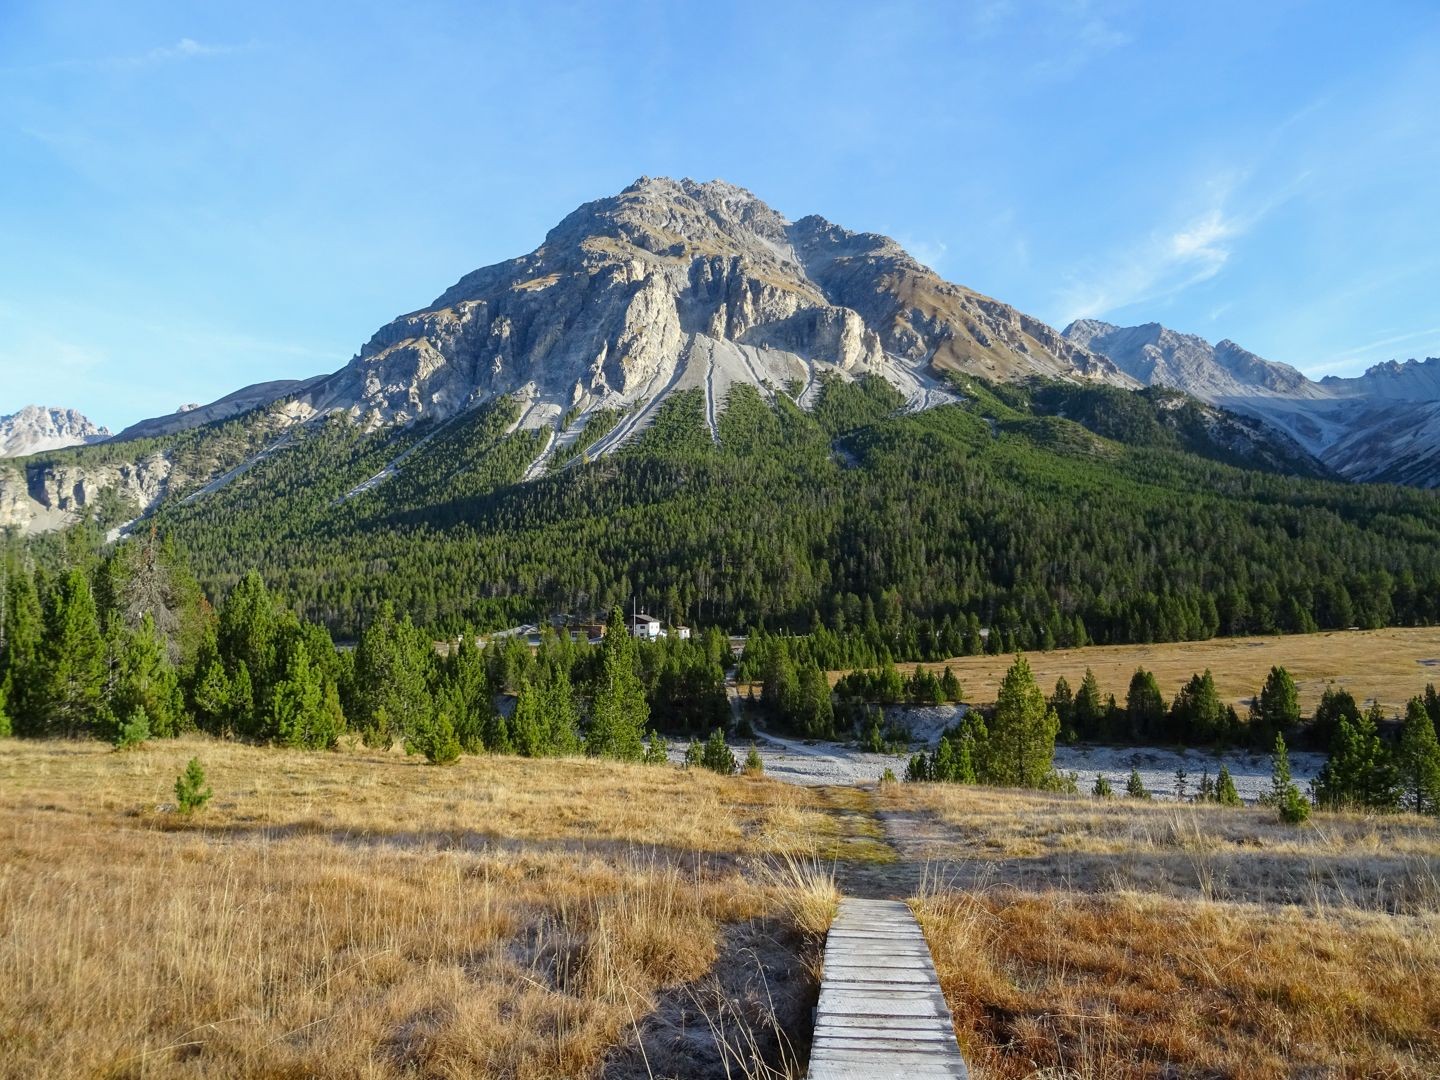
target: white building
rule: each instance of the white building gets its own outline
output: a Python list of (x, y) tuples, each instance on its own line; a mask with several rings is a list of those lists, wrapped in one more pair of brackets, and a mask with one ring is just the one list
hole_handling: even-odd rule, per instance
[(634, 638), (652, 641), (658, 640), (662, 635), (661, 622), (657, 619), (642, 612), (628, 617), (627, 622), (631, 633)]

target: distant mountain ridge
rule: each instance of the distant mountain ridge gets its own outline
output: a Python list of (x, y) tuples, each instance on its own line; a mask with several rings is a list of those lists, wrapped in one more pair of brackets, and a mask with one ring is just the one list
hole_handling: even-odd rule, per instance
[(1440, 488), (1440, 358), (1376, 364), (1359, 377), (1327, 377), (1316, 383), (1291, 366), (1268, 361), (1227, 340), (1213, 345), (1198, 336), (1180, 333), (1155, 323), (1126, 327), (1084, 318), (1065, 328), (1065, 338), (1110, 358), (1118, 367), (1141, 383), (1180, 389), (1208, 402), (1256, 417), (1283, 431), (1339, 475), (1351, 480), (1392, 482)]
[(95, 424), (77, 410), (30, 405), (13, 414), (0, 416), (0, 457), (17, 457), (100, 441), (110, 437), (110, 430)]

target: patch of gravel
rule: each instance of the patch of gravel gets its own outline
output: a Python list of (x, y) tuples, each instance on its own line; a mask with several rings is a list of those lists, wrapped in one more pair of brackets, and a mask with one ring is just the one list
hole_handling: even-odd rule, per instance
[[(1210, 752), (1191, 749), (1180, 751), (1149, 747), (1117, 747), (1079, 745), (1057, 747), (1054, 764), (1059, 772), (1078, 772), (1080, 791), (1089, 792), (1097, 773), (1106, 775), (1118, 794), (1122, 793), (1132, 768), (1139, 772), (1143, 784), (1157, 799), (1172, 800), (1176, 798), (1176, 769), (1183, 766), (1187, 773), (1187, 795), (1191, 797), (1197, 792), (1203, 772), (1208, 769), (1211, 779), (1215, 778), (1222, 763), (1228, 768), (1242, 800), (1253, 803), (1269, 791), (1271, 784), (1271, 760), (1269, 755), (1242, 751)], [(1289, 755), (1293, 779), (1304, 793), (1311, 779), (1318, 775), (1326, 759), (1324, 754), (1292, 751)]]

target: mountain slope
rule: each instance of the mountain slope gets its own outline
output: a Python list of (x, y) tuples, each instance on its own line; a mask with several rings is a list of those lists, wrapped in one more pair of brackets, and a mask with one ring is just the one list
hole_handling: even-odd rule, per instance
[(1426, 487), (1440, 487), (1440, 359), (1379, 364), (1357, 378), (1328, 377), (1316, 383), (1289, 366), (1265, 360), (1227, 340), (1214, 345), (1197, 336), (1181, 334), (1155, 323), (1125, 328), (1093, 320), (1078, 320), (1063, 331), (1068, 340), (1109, 357), (1117, 366), (1143, 384), (1177, 388), (1211, 403), (1259, 418), (1290, 437), (1340, 475), (1352, 480), (1394, 482)]
[[(941, 279), (884, 236), (851, 232), (812, 215), (792, 223), (745, 190), (725, 183), (643, 178), (620, 194), (583, 205), (558, 224), (535, 252), (471, 272), (427, 307), (397, 318), (377, 331), (345, 368), (324, 377), (248, 387), (207, 406), (141, 422), (125, 431), (105, 455), (29, 461), (21, 473), (0, 471), (0, 524), (40, 530), (72, 520), (104, 490), (120, 490), (136, 513), (149, 511), (163, 498), (212, 489), (238, 466), (227, 450), (191, 459), (211, 461), (216, 473), (168, 472), (171, 441), (218, 423), (239, 423), (265, 449), (264, 435), (343, 413), (367, 431), (449, 420), (505, 397), (520, 404), (511, 429), (539, 433), (522, 477), (531, 480), (582, 457), (611, 455), (641, 435), (675, 394), (698, 391), (712, 441), (731, 387), (752, 386), (768, 401), (784, 395), (810, 408), (824, 379), (878, 376), (899, 391), (901, 407), (914, 410), (956, 400), (945, 379), (956, 372), (998, 379), (1045, 378), (1135, 386), (1114, 364), (1007, 305)], [(378, 486), (396, 474), (394, 461), (383, 463), (366, 482)]]
[(0, 458), (17, 457), (78, 445), (95, 442), (111, 437), (108, 429), (96, 425), (76, 410), (29, 405), (12, 415), (0, 416)]

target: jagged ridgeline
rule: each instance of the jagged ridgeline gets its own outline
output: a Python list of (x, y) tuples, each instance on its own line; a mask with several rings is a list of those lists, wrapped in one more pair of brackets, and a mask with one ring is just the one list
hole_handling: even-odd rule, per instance
[(428, 307), (388, 323), (337, 373), (246, 388), (208, 405), (138, 424), (111, 441), (0, 462), (0, 523), (34, 535), (88, 517), (108, 530), (141, 517), (181, 543), (214, 598), (254, 567), (302, 614), (351, 637), (387, 599), (437, 633), (639, 603), (679, 622), (808, 630), (820, 624), (910, 657), (953, 653), (980, 623), (1006, 648), (1440, 619), (1440, 500), (1431, 492), (1341, 483), (1302, 443), (1279, 430), (1163, 387), (1144, 388), (1109, 359), (1008, 306), (938, 277), (885, 237), (847, 231), (815, 216), (791, 223), (744, 190), (717, 182), (647, 180), (569, 214), (533, 253), (470, 273)]

